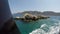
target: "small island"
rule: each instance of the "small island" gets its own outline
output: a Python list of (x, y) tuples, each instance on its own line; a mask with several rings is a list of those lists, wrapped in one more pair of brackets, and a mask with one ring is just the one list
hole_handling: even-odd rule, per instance
[(18, 20), (27, 21), (25, 22), (35, 21), (41, 19), (46, 19), (50, 17), (39, 15), (41, 16), (34, 15), (27, 13), (25, 13), (22, 18), (18, 17), (17, 17), (13, 19)]

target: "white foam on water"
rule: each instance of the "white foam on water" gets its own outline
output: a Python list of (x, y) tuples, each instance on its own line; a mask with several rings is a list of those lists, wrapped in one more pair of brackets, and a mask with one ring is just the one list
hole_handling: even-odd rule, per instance
[[(41, 27), (35, 30), (34, 30), (30, 33), (28, 34), (59, 34), (60, 26), (60, 20), (58, 23), (54, 23), (55, 25), (54, 26), (50, 26), (50, 28), (48, 25), (44, 24), (41, 25)], [(48, 27), (49, 28), (48, 32), (47, 32), (41, 28), (44, 28)], [(55, 19), (54, 18), (54, 20), (55, 20)], [(58, 21), (58, 20), (57, 19), (57, 21)]]
[(46, 24), (43, 24), (43, 26), (42, 24), (40, 28), (42, 28), (46, 26)]

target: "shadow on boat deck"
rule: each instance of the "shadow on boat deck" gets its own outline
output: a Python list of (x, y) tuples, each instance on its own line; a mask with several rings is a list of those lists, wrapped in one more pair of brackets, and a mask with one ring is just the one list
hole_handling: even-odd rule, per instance
[(0, 30), (0, 34), (21, 34), (21, 33), (18, 29), (13, 19), (11, 17), (4, 25), (2, 29)]
[(14, 25), (11, 30), (7, 31), (9, 30), (2, 30), (1, 29), (0, 34), (21, 34), (16, 26), (17, 25)]

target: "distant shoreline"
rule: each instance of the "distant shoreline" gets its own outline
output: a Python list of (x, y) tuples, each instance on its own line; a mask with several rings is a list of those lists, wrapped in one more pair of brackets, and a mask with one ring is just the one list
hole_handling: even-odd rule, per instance
[(25, 12), (20, 12), (13, 14), (13, 17), (25, 15), (23, 14), (28, 13), (35, 15), (40, 15), (51, 16), (60, 16), (60, 13), (58, 13), (51, 11), (40, 12), (38, 11), (23, 11)]

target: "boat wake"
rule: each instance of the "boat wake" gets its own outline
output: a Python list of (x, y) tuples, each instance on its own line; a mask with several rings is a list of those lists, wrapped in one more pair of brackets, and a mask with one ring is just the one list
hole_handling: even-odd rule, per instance
[(30, 33), (28, 34), (59, 34), (60, 26), (60, 21), (55, 19), (52, 20), (57, 21), (58, 21), (58, 23), (54, 23), (54, 25), (53, 26), (49, 26), (46, 24), (42, 24), (41, 27), (35, 30), (34, 30)]

